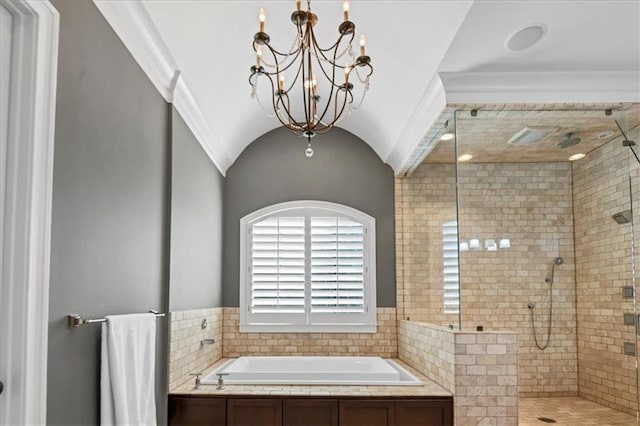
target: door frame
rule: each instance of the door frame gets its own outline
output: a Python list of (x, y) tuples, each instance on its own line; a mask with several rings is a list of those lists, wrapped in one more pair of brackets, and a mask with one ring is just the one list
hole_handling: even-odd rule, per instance
[(0, 320), (1, 331), (8, 344), (0, 344), (0, 357), (4, 359), (7, 370), (2, 372), (5, 388), (0, 398), (0, 424), (40, 425), (46, 423), (47, 354), (49, 282), (53, 160), (58, 48), (59, 14), (48, 0), (2, 0), (2, 6), (13, 16), (13, 38), (10, 89), (9, 129), (7, 143), (6, 194), (2, 204), (4, 209), (3, 232), (0, 284), (2, 309)]

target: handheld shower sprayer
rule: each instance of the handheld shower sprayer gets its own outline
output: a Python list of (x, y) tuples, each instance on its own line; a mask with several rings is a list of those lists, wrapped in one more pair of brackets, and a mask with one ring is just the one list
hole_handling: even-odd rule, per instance
[(549, 314), (547, 334), (545, 345), (542, 345), (538, 342), (534, 316), (535, 303), (531, 302), (528, 303), (527, 308), (529, 309), (531, 322), (534, 339), (536, 345), (541, 351), (547, 348), (550, 342), (551, 327), (553, 314), (553, 288), (555, 267), (563, 264), (565, 260), (561, 257), (557, 257), (553, 259), (552, 264), (551, 276), (545, 278), (545, 282), (549, 284)]

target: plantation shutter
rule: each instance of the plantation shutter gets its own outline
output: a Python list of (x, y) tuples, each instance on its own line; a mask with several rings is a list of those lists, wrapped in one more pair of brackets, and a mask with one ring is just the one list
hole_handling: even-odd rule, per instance
[(250, 312), (255, 313), (305, 313), (305, 217), (272, 217), (253, 224), (251, 228), (251, 297)]
[(364, 225), (344, 217), (310, 217), (310, 273), (311, 313), (365, 313), (364, 268)]
[(458, 230), (457, 221), (452, 221), (443, 224), (443, 291), (444, 313), (459, 313), (460, 300), (459, 289), (460, 289), (459, 276), (458, 241)]

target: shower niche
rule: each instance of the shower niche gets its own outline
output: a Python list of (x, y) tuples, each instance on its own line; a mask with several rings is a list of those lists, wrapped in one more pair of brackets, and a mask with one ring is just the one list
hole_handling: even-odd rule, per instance
[(402, 318), (462, 330), (511, 331), (518, 334), (518, 392), (520, 397), (548, 397), (577, 396), (634, 416), (638, 410), (636, 355), (638, 322), (636, 280), (640, 243), (640, 165), (627, 141), (640, 141), (640, 104), (528, 106), (524, 109), (479, 105), (466, 109), (447, 108), (442, 116), (443, 127), (433, 130), (423, 143), (424, 151), (412, 169), (396, 183), (397, 192), (400, 271), (398, 300), (399, 314)]

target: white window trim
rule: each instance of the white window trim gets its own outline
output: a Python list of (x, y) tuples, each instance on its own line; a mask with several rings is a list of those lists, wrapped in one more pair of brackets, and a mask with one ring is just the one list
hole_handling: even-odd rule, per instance
[[(300, 200), (275, 204), (255, 211), (240, 219), (240, 292), (239, 296), (240, 312), (240, 332), (295, 332), (306, 333), (329, 332), (356, 333), (375, 333), (377, 329), (376, 300), (376, 281), (375, 218), (356, 209), (343, 205), (329, 202), (313, 200)], [(365, 236), (364, 253), (367, 268), (365, 272), (365, 292), (364, 296), (365, 308), (365, 322), (318, 323), (312, 324), (295, 324), (284, 322), (263, 323), (249, 322), (250, 281), (249, 260), (251, 256), (248, 240), (249, 236), (248, 230), (251, 223), (275, 214), (293, 210), (312, 210), (326, 210), (333, 213), (337, 212), (352, 217), (362, 223), (366, 230)]]

